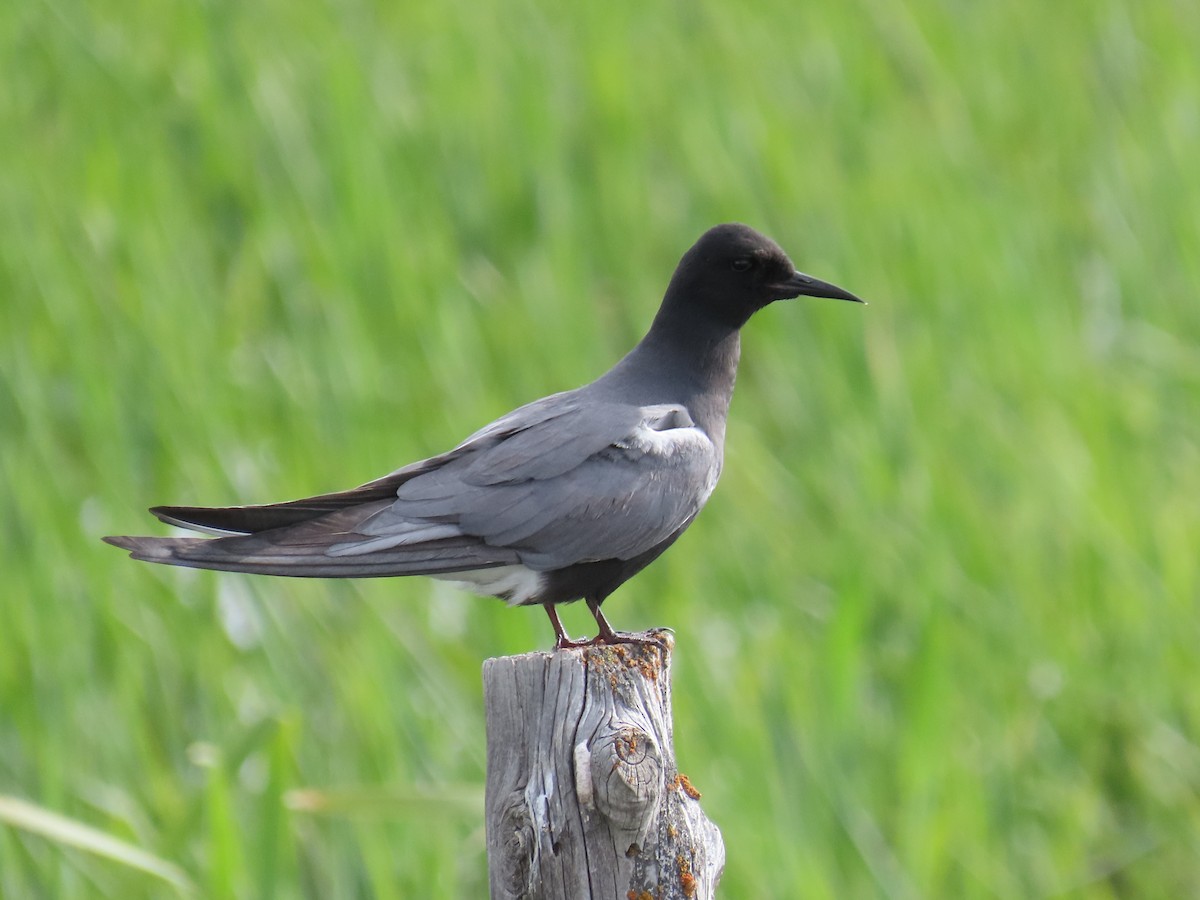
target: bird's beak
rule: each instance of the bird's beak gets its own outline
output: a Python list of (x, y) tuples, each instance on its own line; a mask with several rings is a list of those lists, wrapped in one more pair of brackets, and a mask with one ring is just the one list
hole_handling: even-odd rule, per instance
[(779, 299), (792, 299), (802, 295), (843, 300), (866, 304), (866, 302), (853, 294), (832, 284), (817, 279), (797, 271), (788, 279), (778, 284)]

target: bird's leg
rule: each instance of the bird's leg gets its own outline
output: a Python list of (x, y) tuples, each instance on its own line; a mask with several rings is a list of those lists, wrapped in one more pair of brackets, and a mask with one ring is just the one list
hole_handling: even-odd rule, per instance
[(563, 626), (555, 608), (554, 604), (546, 603), (543, 606), (550, 620), (556, 636), (556, 649), (560, 649), (565, 645), (571, 643), (570, 639)]
[(594, 643), (612, 644), (623, 642), (603, 614), (600, 608), (603, 598), (588, 598), (586, 602), (597, 623), (599, 630)]
[(630, 643), (657, 646), (668, 653), (673, 647), (672, 632), (666, 629), (655, 629), (646, 633), (616, 632), (601, 611), (600, 607), (604, 597), (588, 598), (586, 602), (596, 621), (600, 631), (590, 644), (615, 644)]
[(554, 604), (546, 602), (543, 606), (550, 620), (556, 636), (555, 646), (556, 650), (587, 646), (592, 642), (586, 641), (573, 641), (566, 632), (558, 615)]

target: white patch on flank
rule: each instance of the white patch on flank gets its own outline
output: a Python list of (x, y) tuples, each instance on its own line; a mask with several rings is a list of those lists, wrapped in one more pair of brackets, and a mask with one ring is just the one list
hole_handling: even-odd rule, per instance
[(616, 442), (615, 446), (668, 460), (690, 457), (707, 469), (704, 486), (699, 505), (703, 505), (714, 489), (721, 470), (716, 447), (709, 435), (695, 425), (685, 408), (677, 405), (665, 404), (643, 407), (643, 419), (624, 440)]
[(430, 577), (451, 582), (461, 589), (479, 594), (503, 597), (510, 606), (518, 606), (528, 602), (537, 595), (543, 586), (544, 575), (520, 564), (502, 566), (434, 575)]

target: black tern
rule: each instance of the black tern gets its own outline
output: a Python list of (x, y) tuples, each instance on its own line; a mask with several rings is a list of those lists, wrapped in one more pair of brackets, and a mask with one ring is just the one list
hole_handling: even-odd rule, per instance
[[(601, 612), (601, 604), (614, 590), (662, 554), (694, 520), (714, 489), (722, 469), (726, 424), (740, 353), (740, 329), (754, 313), (777, 300), (808, 296), (864, 302), (845, 290), (797, 271), (779, 245), (743, 224), (723, 224), (710, 229), (682, 256), (647, 335), (609, 371), (588, 385), (531, 402), (489, 424), (446, 453), (411, 464), (354, 489), (276, 504), (216, 508), (165, 506), (149, 510), (162, 522), (218, 537), (105, 537), (136, 559), (171, 565), (267, 575), (340, 578), (422, 575), (455, 581), (472, 592), (499, 597), (512, 605), (542, 604), (550, 618), (558, 647), (623, 641)], [(583, 598), (600, 628), (595, 641), (571, 642), (554, 606)]]

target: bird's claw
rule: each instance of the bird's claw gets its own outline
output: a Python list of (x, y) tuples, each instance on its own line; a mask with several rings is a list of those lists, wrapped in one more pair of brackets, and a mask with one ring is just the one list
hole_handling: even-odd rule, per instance
[(556, 640), (554, 650), (584, 649), (592, 647), (631, 644), (653, 646), (670, 653), (674, 646), (673, 633), (670, 629), (659, 628), (644, 632), (623, 632), (610, 629), (600, 632), (596, 637), (589, 639), (572, 640), (564, 635)]

